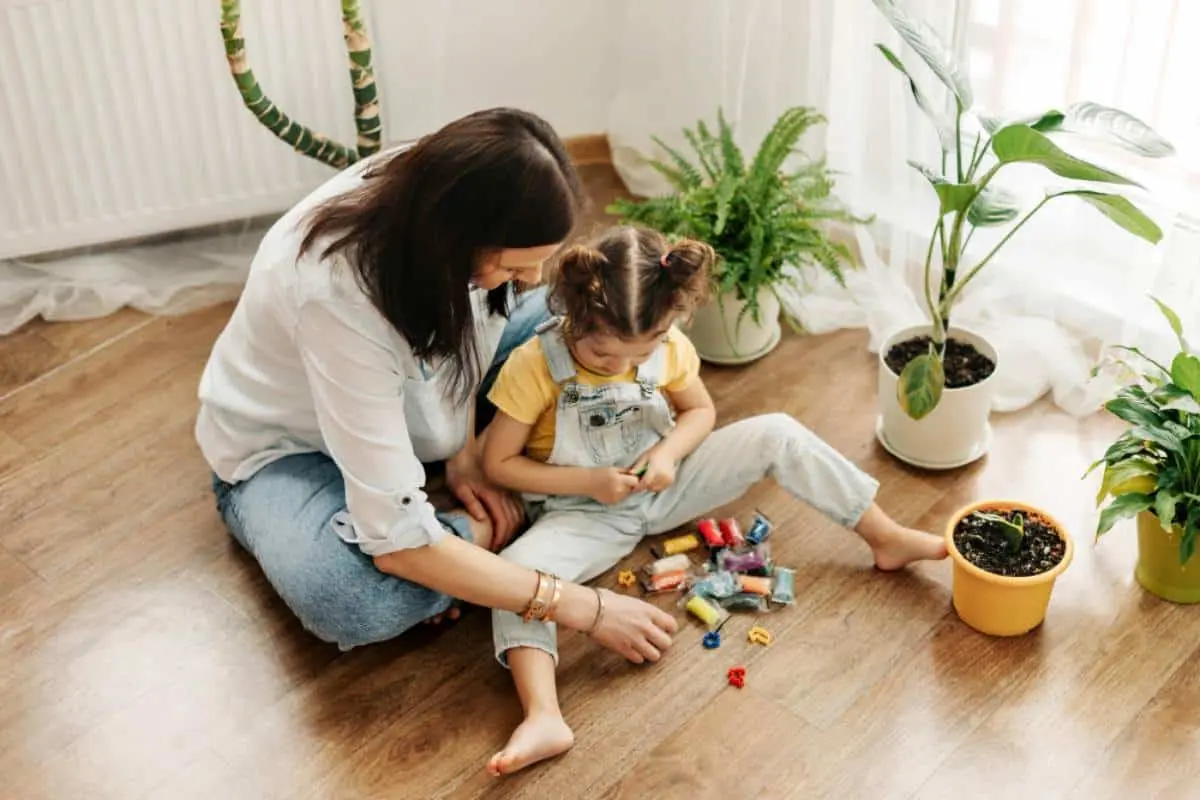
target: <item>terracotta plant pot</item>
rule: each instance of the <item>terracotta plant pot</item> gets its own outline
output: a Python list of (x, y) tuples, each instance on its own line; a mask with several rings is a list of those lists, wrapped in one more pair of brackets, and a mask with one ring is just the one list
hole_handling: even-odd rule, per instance
[[(938, 405), (921, 420), (913, 420), (902, 408), (896, 396), (898, 377), (886, 363), (886, 356), (894, 345), (912, 338), (931, 334), (928, 324), (901, 329), (885, 339), (879, 351), (878, 364), (878, 391), (879, 415), (876, 426), (876, 438), (888, 452), (906, 463), (926, 469), (952, 469), (971, 463), (987, 453), (992, 443), (992, 430), (989, 423), (995, 373), (974, 385), (944, 390)], [(948, 337), (969, 343), (997, 364), (996, 349), (979, 334), (951, 326)]]
[[(1062, 524), (1041, 509), (1017, 501), (989, 500), (971, 504), (952, 515), (946, 526), (945, 537), (953, 565), (952, 585), (953, 605), (959, 617), (968, 625), (978, 631), (993, 636), (1016, 636), (1026, 633), (1040, 625), (1044, 620), (1056, 579), (1070, 565), (1075, 545)], [(1015, 511), (1037, 516), (1063, 540), (1065, 548), (1062, 558), (1054, 567), (1042, 573), (1027, 577), (1011, 577), (990, 573), (970, 562), (959, 550), (954, 541), (954, 531), (960, 520), (977, 511)]]
[(1177, 525), (1170, 534), (1163, 529), (1158, 518), (1149, 512), (1143, 512), (1137, 517), (1138, 539), (1138, 560), (1135, 572), (1136, 579), (1146, 590), (1159, 597), (1174, 603), (1191, 604), (1200, 602), (1200, 557), (1194, 555), (1186, 565), (1180, 565), (1180, 539), (1183, 530)]
[(778, 345), (782, 334), (780, 322), (780, 306), (777, 298), (767, 287), (758, 291), (759, 319), (757, 323), (751, 313), (741, 316), (746, 304), (731, 293), (724, 294), (697, 309), (691, 321), (684, 329), (702, 359), (711, 363), (732, 365), (748, 363), (766, 355)]

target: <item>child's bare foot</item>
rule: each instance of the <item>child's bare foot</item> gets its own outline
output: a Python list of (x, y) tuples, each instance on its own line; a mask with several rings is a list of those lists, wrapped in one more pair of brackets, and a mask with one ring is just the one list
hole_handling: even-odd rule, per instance
[(948, 556), (945, 540), (933, 534), (902, 526), (883, 512), (878, 505), (873, 504), (863, 515), (855, 529), (871, 547), (874, 555), (875, 566), (882, 571), (898, 570), (915, 561), (924, 560), (941, 560)]
[(897, 526), (895, 530), (878, 542), (871, 544), (876, 568), (885, 571), (898, 570), (915, 561), (924, 560), (940, 560), (946, 558), (948, 554), (944, 538), (919, 530)]
[(574, 735), (561, 716), (554, 714), (538, 714), (527, 718), (515, 729), (505, 747), (491, 758), (487, 765), (488, 772), (497, 777), (515, 772), (527, 766), (563, 753), (574, 744)]
[(430, 625), (439, 625), (444, 621), (455, 621), (459, 619), (461, 615), (461, 611), (460, 607), (457, 603), (453, 603), (445, 612), (437, 614), (425, 620), (423, 624)]

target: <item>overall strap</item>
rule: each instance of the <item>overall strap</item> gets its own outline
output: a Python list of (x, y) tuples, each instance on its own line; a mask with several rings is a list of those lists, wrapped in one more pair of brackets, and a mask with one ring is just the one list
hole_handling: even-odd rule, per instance
[(539, 325), (536, 329), (551, 375), (553, 381), (557, 384), (565, 383), (577, 374), (577, 370), (574, 359), (563, 337), (561, 327), (562, 317), (553, 317)]

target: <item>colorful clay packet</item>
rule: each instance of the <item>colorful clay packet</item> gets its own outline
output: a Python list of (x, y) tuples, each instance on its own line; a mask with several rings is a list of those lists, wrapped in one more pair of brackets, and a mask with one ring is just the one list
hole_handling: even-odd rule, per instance
[(769, 610), (769, 605), (765, 596), (758, 594), (740, 592), (717, 601), (725, 610), (732, 612), (765, 612)]
[(743, 551), (723, 550), (717, 555), (717, 568), (724, 571), (748, 573), (758, 570), (768, 569), (770, 565), (769, 550), (765, 543)]
[(712, 549), (720, 548), (724, 546), (724, 538), (715, 520), (708, 518), (700, 520), (697, 524), (697, 528), (698, 532), (703, 539), (706, 546)]
[(753, 521), (745, 536), (747, 543), (754, 545), (763, 544), (769, 537), (772, 530), (772, 524), (767, 516), (757, 511)]
[(719, 521), (718, 526), (724, 545), (728, 547), (739, 547), (745, 544), (745, 538), (742, 533), (736, 519), (728, 518)]
[(677, 554), (665, 557), (652, 562), (644, 567), (645, 571), (648, 575), (655, 575), (667, 573), (672, 573), (680, 571), (686, 571), (691, 566), (691, 562), (688, 556), (684, 553)]
[(646, 594), (659, 594), (678, 590), (684, 587), (687, 581), (687, 570), (681, 570), (674, 572), (667, 572), (656, 574), (643, 574), (640, 579), (643, 590)]
[(697, 549), (701, 546), (700, 538), (694, 534), (687, 534), (659, 542), (652, 545), (651, 550), (658, 559), (687, 552)]
[(687, 611), (704, 623), (710, 631), (719, 629), (730, 616), (729, 612), (711, 599), (697, 593), (689, 592), (684, 599), (684, 605)]
[(777, 566), (771, 579), (772, 587), (770, 595), (772, 602), (783, 604), (793, 604), (795, 600), (795, 570)]
[(721, 598), (730, 596), (739, 590), (737, 576), (733, 573), (719, 571), (690, 579), (690, 589), (694, 592), (712, 598)]
[(772, 578), (768, 577), (745, 575), (738, 575), (738, 583), (740, 592), (766, 596), (770, 595), (772, 591)]

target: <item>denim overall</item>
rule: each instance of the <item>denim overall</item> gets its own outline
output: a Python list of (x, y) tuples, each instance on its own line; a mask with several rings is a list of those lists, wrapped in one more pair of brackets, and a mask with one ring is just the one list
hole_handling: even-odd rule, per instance
[[(556, 407), (555, 441), (547, 463), (558, 466), (594, 468), (611, 467), (627, 469), (674, 428), (674, 416), (670, 404), (658, 388), (666, 366), (666, 348), (661, 344), (646, 362), (637, 368), (635, 382), (615, 382), (594, 386), (576, 381), (578, 367), (563, 336), (561, 320), (551, 319), (539, 326), (538, 335), (552, 378), (561, 388)], [(542, 494), (526, 493), (523, 498), (538, 512), (597, 506), (590, 498), (562, 496), (549, 498)], [(632, 507), (644, 503), (649, 497), (644, 494), (632, 494), (620, 507)]]

